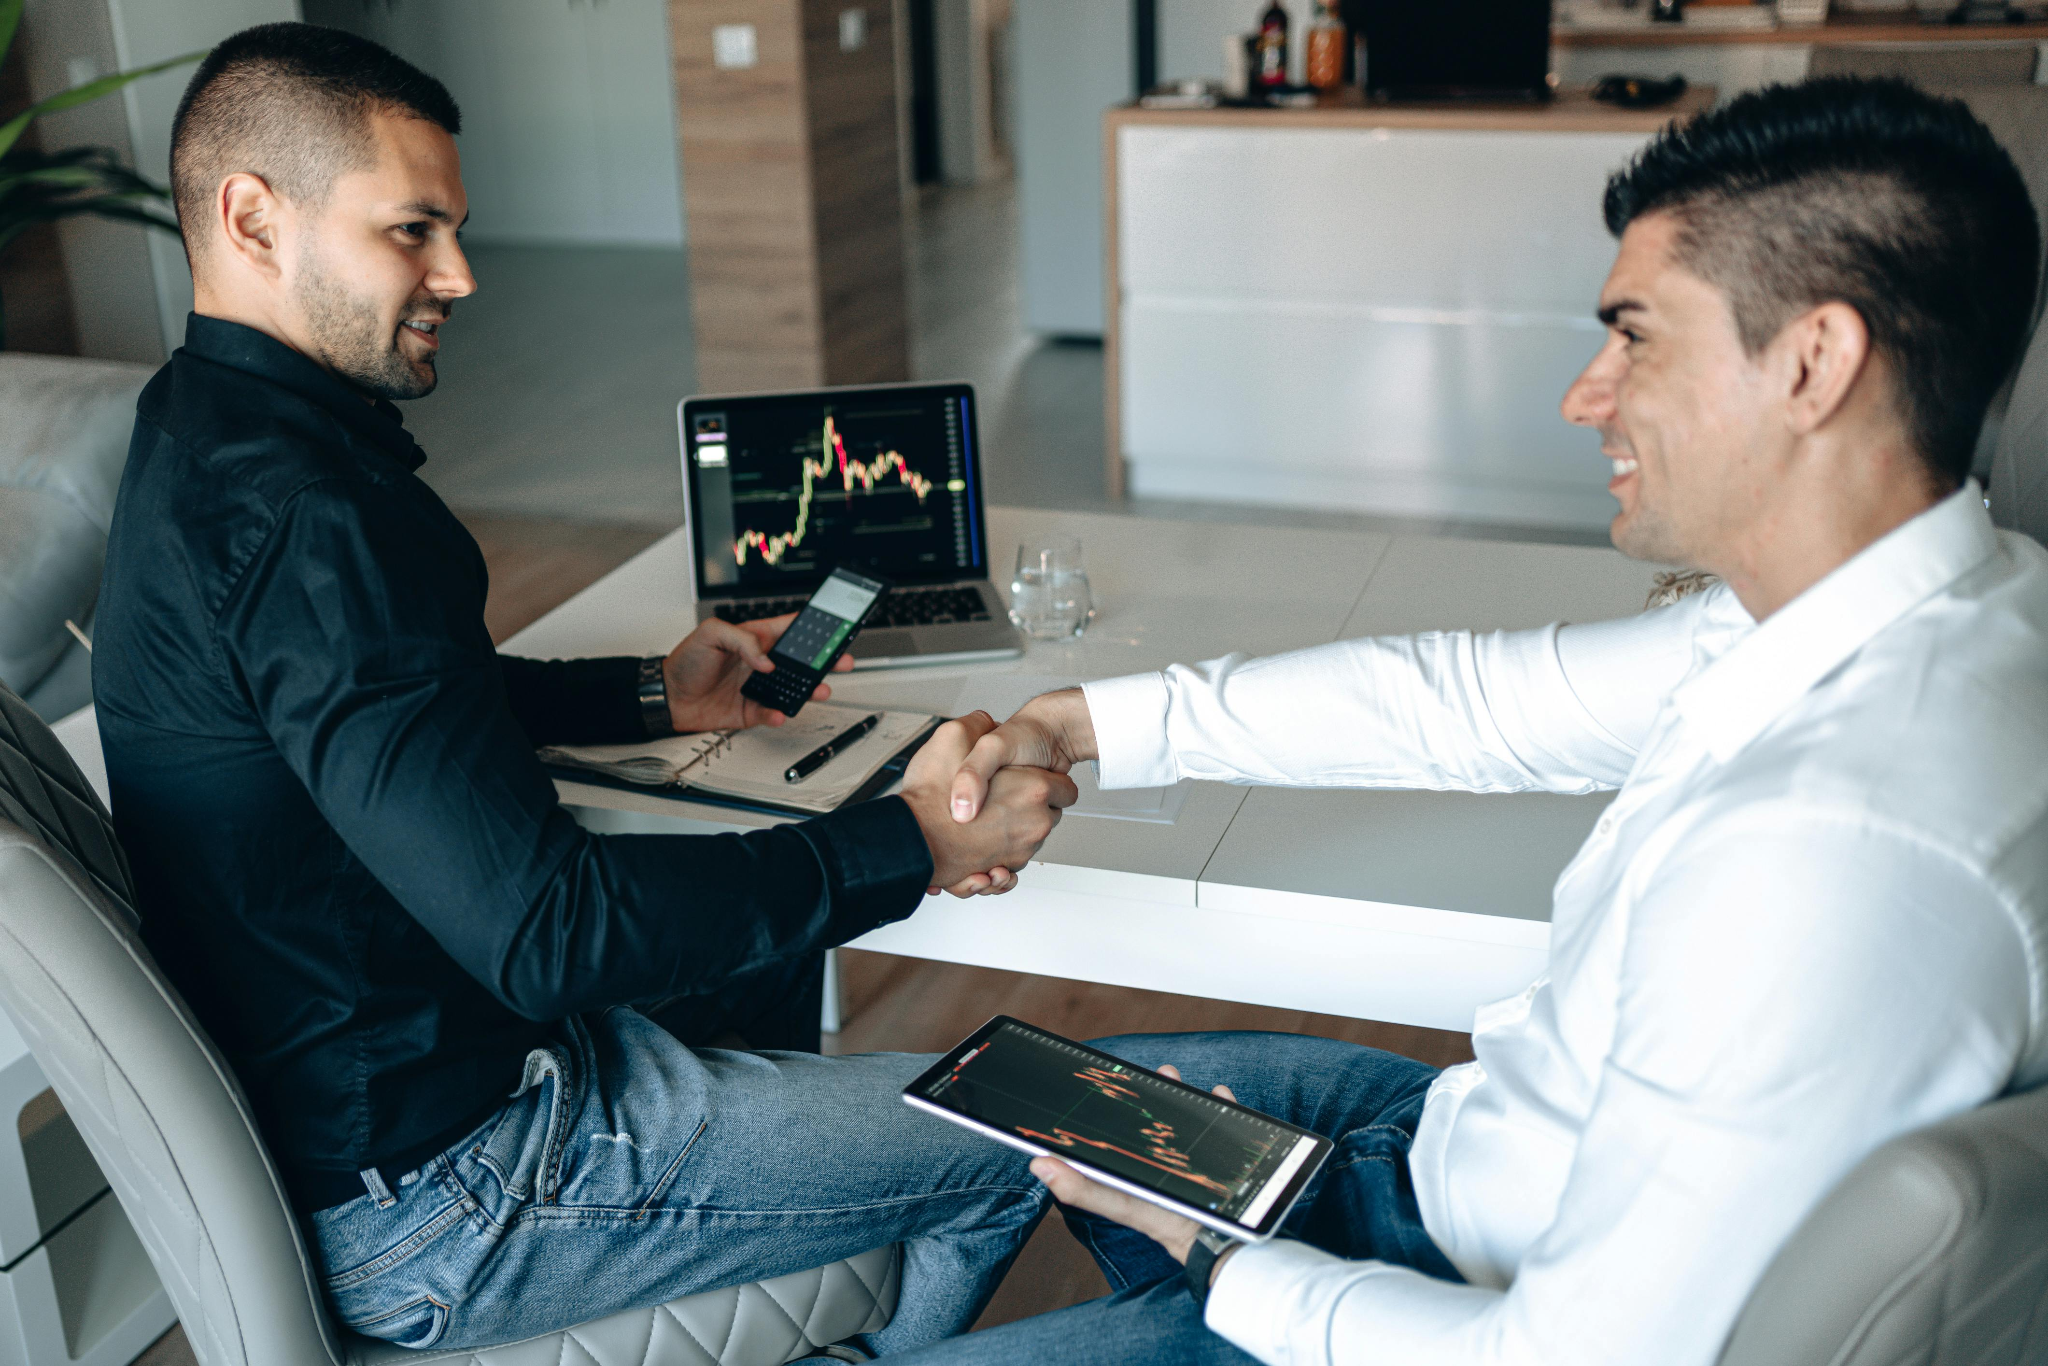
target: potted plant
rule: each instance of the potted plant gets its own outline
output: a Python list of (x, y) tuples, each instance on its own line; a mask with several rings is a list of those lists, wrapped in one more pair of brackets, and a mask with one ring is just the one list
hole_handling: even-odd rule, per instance
[[(200, 59), (202, 51), (93, 80), (47, 98), (0, 122), (0, 253), (4, 253), (17, 236), (35, 226), (83, 213), (178, 232), (166, 189), (121, 163), (111, 148), (84, 146), (49, 152), (24, 143), (24, 135), (38, 117), (86, 104), (119, 90), (136, 79)], [(0, 0), (0, 63), (5, 60), (20, 26), (26, 0)], [(0, 346), (5, 346), (4, 300), (0, 300)]]

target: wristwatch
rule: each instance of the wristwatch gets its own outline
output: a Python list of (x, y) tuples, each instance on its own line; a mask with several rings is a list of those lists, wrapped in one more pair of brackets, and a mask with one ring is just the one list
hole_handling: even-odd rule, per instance
[(1235, 1240), (1204, 1227), (1199, 1227), (1184, 1266), (1184, 1278), (1198, 1310), (1205, 1309), (1215, 1265), (1220, 1256), (1237, 1245)]
[(674, 733), (674, 726), (667, 699), (664, 671), (664, 660), (660, 657), (644, 658), (639, 661), (636, 691), (643, 727), (649, 736), (666, 736)]

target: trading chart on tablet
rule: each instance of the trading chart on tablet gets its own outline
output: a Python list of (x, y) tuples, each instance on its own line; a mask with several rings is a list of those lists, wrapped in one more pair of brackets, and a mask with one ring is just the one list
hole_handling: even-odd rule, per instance
[(1300, 1132), (1057, 1040), (1005, 1024), (924, 1091), (926, 1099), (999, 1127), (1059, 1154), (1075, 1156), (1172, 1197), (1230, 1219), (1255, 1224), (1276, 1191), (1272, 1178), (1299, 1160), (1293, 1154), (1305, 1141)]

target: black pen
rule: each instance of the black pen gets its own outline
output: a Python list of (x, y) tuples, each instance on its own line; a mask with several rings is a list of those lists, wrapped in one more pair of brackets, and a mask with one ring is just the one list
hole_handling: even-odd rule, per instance
[(785, 772), (785, 782), (799, 782), (823, 766), (846, 746), (865, 735), (879, 723), (883, 713), (875, 713), (869, 715), (800, 760)]

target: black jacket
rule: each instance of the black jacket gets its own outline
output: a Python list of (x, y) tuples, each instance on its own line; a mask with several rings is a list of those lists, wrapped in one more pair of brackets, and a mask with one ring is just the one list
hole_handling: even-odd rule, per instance
[(404, 1171), (462, 1136), (509, 1093), (547, 1021), (623, 1003), (712, 989), (737, 974), (843, 941), (913, 911), (932, 869), (916, 822), (899, 798), (870, 802), (818, 820), (738, 836), (597, 836), (566, 814), (533, 754), (538, 743), (636, 739), (633, 659), (538, 662), (497, 655), (483, 625), (486, 567), (472, 538), (414, 472), (424, 460), (390, 403), (370, 404), (322, 367), (254, 329), (194, 315), (183, 346), (145, 389), (113, 520), (96, 624), (94, 688), (117, 828), (133, 864), (147, 943), (237, 1071), (300, 1207), (317, 1209), (363, 1193), (356, 1172), (372, 1164)]

